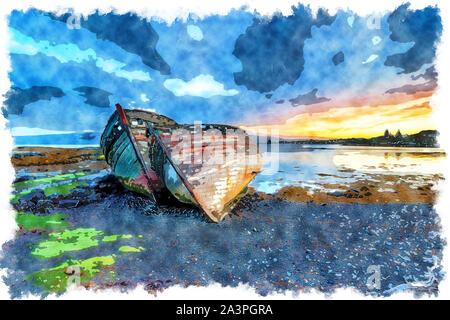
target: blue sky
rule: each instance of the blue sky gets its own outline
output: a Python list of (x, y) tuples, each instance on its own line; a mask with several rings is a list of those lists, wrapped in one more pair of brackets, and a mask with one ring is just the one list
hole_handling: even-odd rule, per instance
[[(34, 10), (12, 12), (9, 18), (11, 70), (9, 77), (13, 86), (7, 94), (3, 112), (14, 131), (32, 133), (29, 128), (36, 128), (34, 133), (102, 131), (117, 102), (126, 107), (152, 110), (172, 118), (181, 124), (196, 121), (249, 125), (280, 123), (298, 114), (335, 107), (356, 97), (378, 98), (396, 98), (434, 87), (423, 83), (431, 80), (422, 75), (431, 68), (442, 27), (437, 8), (428, 7), (421, 10), (411, 10), (405, 5), (374, 20), (370, 17), (361, 17), (350, 11), (338, 11), (336, 15), (329, 15), (324, 9), (315, 14), (299, 3), (289, 18), (278, 15), (264, 18), (244, 10), (234, 10), (224, 16), (213, 15), (202, 19), (191, 17), (186, 21), (177, 20), (171, 24), (155, 20), (146, 20), (134, 15), (94, 14), (81, 19), (79, 28), (73, 28), (68, 21), (70, 13), (60, 16)], [(398, 92), (401, 87), (415, 92)]]

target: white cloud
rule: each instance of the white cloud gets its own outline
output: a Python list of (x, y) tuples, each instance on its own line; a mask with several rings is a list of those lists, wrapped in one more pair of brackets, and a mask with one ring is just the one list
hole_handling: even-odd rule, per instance
[(9, 51), (13, 53), (33, 55), (40, 53), (53, 57), (60, 61), (62, 63), (66, 63), (72, 61), (79, 63), (93, 59), (95, 62), (97, 67), (108, 73), (114, 74), (118, 77), (124, 78), (130, 81), (134, 80), (149, 81), (151, 79), (148, 73), (139, 70), (129, 71), (123, 69), (126, 65), (125, 63), (112, 59), (105, 60), (97, 56), (96, 52), (92, 49), (82, 50), (75, 44), (66, 44), (50, 45), (49, 41), (35, 41), (34, 39), (23, 34), (19, 31), (10, 27), (11, 36), (11, 40), (9, 44)]
[(225, 90), (223, 84), (214, 80), (213, 76), (202, 74), (186, 82), (181, 79), (169, 79), (164, 82), (164, 86), (173, 93), (177, 96), (197, 96), (205, 98), (209, 98), (213, 96), (219, 95), (224, 96), (234, 96), (240, 92), (234, 89)]
[(372, 39), (373, 46), (374, 45), (376, 45), (380, 43), (382, 39), (378, 36), (374, 36)]
[(352, 27), (355, 19), (354, 16), (351, 16), (347, 18), (347, 22), (350, 27)]
[(203, 33), (201, 29), (197, 26), (193, 25), (189, 24), (191, 25), (187, 25), (187, 32), (189, 36), (193, 39), (197, 41), (201, 41), (203, 38)]
[(362, 64), (366, 64), (372, 62), (378, 58), (378, 55), (374, 54), (373, 53), (370, 57), (363, 62), (362, 63)]
[(96, 60), (96, 66), (105, 71), (106, 72), (115, 74), (116, 76), (124, 78), (130, 81), (135, 80), (147, 81), (151, 80), (149, 73), (137, 70), (133, 71), (129, 71), (122, 69), (126, 64), (116, 60), (112, 59), (105, 60), (99, 57)]
[(142, 100), (144, 103), (150, 101), (146, 95), (146, 93), (145, 95), (144, 93), (140, 95), (141, 102)]

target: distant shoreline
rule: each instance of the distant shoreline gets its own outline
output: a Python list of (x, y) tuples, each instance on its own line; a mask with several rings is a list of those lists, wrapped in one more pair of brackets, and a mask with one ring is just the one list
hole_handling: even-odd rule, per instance
[[(355, 146), (369, 146), (392, 147), (420, 147), (439, 148), (439, 144), (437, 142), (437, 138), (439, 134), (436, 130), (424, 130), (415, 134), (407, 135), (402, 135), (398, 132), (395, 136), (386, 131), (385, 135), (371, 138), (356, 138), (334, 139), (326, 139), (322, 140), (316, 139), (280, 139), (279, 144), (287, 144), (324, 145), (332, 145)], [(270, 138), (267, 144), (271, 143)]]
[[(354, 146), (383, 147), (410, 147), (433, 148), (438, 148), (440, 147), (436, 140), (439, 134), (436, 130), (425, 130), (414, 134), (408, 135), (402, 135), (398, 133), (395, 135), (391, 135), (387, 130), (387, 134), (378, 137), (366, 138), (325, 139), (291, 139), (279, 138), (279, 144), (321, 145), (331, 145)], [(62, 148), (100, 148), (100, 144), (72, 144), (68, 143), (56, 144), (42, 144), (34, 143), (28, 144), (22, 143), (20, 144), (14, 144), (14, 148), (33, 147)], [(271, 145), (271, 139), (269, 138), (266, 143)], [(263, 137), (258, 137), (259, 139)]]

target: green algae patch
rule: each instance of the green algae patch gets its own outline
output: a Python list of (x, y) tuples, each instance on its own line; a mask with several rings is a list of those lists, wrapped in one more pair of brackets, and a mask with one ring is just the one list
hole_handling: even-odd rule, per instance
[(16, 221), (17, 225), (26, 230), (54, 230), (63, 229), (67, 228), (71, 226), (69, 222), (64, 221), (67, 215), (61, 214), (55, 214), (43, 216), (39, 216), (32, 214), (27, 214), (20, 212), (16, 216)]
[(17, 189), (22, 189), (44, 184), (49, 184), (63, 181), (76, 179), (86, 175), (90, 173), (86, 172), (77, 172), (75, 173), (63, 174), (59, 175), (41, 178), (29, 180), (27, 180), (15, 183), (12, 185)]
[(119, 239), (128, 239), (132, 238), (132, 235), (108, 235), (103, 237), (102, 242), (113, 242), (118, 240)]
[[(86, 182), (82, 181), (77, 181), (69, 183), (68, 183), (51, 186), (41, 189), (44, 191), (45, 196), (49, 196), (53, 194), (61, 194), (65, 195), (70, 193), (72, 189), (73, 189), (81, 185), (87, 186), (88, 184)], [(10, 200), (11, 203), (18, 201), (21, 197), (30, 193), (39, 189), (28, 189), (15, 194)]]
[(37, 247), (30, 253), (35, 257), (41, 259), (48, 259), (60, 256), (66, 252), (78, 251), (98, 246), (99, 242), (95, 237), (104, 236), (105, 233), (94, 228), (80, 228), (72, 230), (65, 230), (61, 232), (49, 233), (48, 235), (48, 239), (42, 241), (37, 244)]
[(108, 235), (110, 236), (105, 236), (102, 240), (102, 242), (112, 242), (117, 241), (117, 239), (121, 236), (119, 235)]
[(63, 184), (47, 187), (43, 189), (45, 196), (49, 196), (53, 194), (60, 194), (64, 195), (69, 194), (71, 190), (81, 185), (87, 186), (88, 185), (86, 182), (82, 181), (76, 181), (78, 182), (66, 183), (68, 184)]
[(138, 248), (130, 246), (121, 246), (118, 250), (119, 252), (130, 253), (137, 253), (145, 250), (145, 248), (141, 247)]
[[(26, 278), (27, 281), (31, 281), (35, 285), (41, 286), (48, 292), (65, 292), (69, 286), (74, 283), (85, 284), (89, 283), (93, 277), (102, 271), (106, 266), (112, 266), (115, 262), (115, 255), (110, 255), (108, 256), (94, 257), (84, 260), (74, 260), (70, 259), (55, 267), (54, 268), (46, 269), (33, 273)], [(109, 276), (114, 278), (115, 274), (112, 269)]]

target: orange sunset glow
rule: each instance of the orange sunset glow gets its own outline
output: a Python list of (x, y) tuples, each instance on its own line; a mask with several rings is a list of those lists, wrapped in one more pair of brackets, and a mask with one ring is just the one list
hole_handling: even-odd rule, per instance
[(284, 124), (249, 126), (242, 126), (247, 130), (278, 130), (280, 137), (303, 138), (327, 138), (331, 139), (342, 138), (368, 138), (382, 135), (387, 128), (394, 133), (399, 129), (404, 134), (409, 134), (416, 133), (422, 130), (435, 129), (435, 125), (430, 104), (430, 97), (423, 97), (396, 104), (386, 104), (374, 106), (368, 105), (356, 107), (337, 107), (331, 108), (325, 111), (302, 113), (288, 119)]

